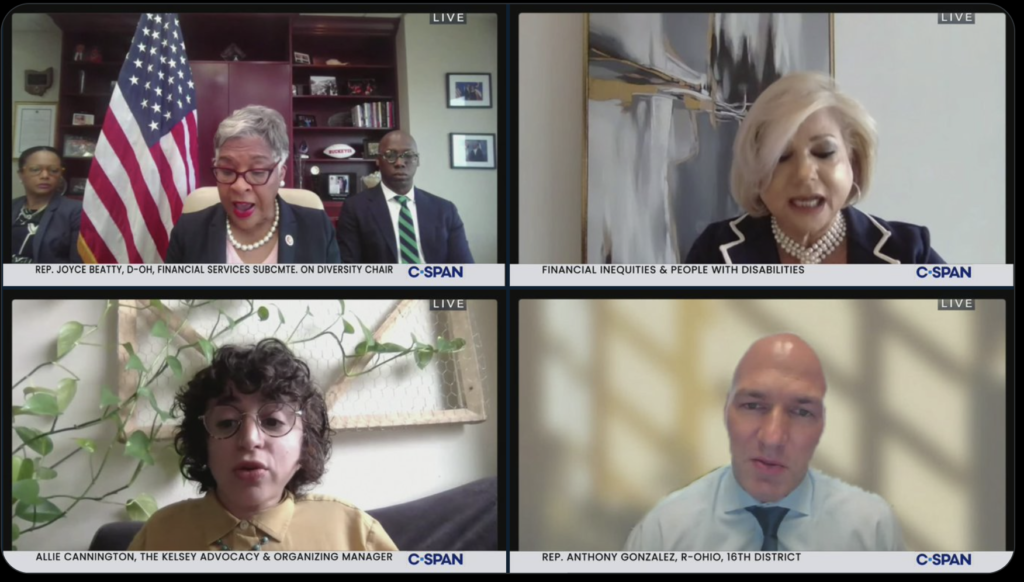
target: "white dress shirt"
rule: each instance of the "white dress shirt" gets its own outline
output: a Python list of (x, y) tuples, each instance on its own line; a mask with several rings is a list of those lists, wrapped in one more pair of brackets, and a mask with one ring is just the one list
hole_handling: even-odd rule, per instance
[(810, 468), (801, 484), (790, 495), (776, 503), (760, 504), (739, 485), (730, 465), (717, 469), (664, 499), (632, 530), (625, 545), (626, 551), (759, 551), (763, 541), (763, 531), (754, 515), (744, 508), (752, 506), (789, 508), (778, 530), (778, 551), (905, 551), (900, 525), (891, 506), (877, 494), (871, 493)]
[[(399, 230), (399, 218), (402, 206), (401, 202), (395, 198), (399, 195), (387, 187), (382, 180), (381, 185), (389, 210), (394, 231), (396, 250), (398, 254), (398, 262), (401, 263), (402, 259), (402, 248)], [(421, 264), (425, 262), (423, 258), (422, 243), (422, 238), (420, 233), (417, 209), (415, 195), (415, 189), (414, 185), (405, 196), (408, 198), (407, 206), (411, 212), (416, 236), (417, 248)]]

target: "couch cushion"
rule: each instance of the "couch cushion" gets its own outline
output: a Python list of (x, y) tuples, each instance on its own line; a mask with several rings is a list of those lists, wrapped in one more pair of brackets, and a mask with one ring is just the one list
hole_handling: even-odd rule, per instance
[[(498, 529), (497, 478), (491, 477), (476, 481), (430, 496), (402, 504), (366, 511), (379, 521), (400, 550), (405, 551), (498, 551)], [(108, 523), (99, 528), (89, 546), (90, 551), (125, 551), (144, 523), (129, 521)]]
[(498, 551), (498, 528), (497, 477), (492, 477), (475, 481), (437, 494), (403, 504), (367, 511), (378, 520), (401, 551)]

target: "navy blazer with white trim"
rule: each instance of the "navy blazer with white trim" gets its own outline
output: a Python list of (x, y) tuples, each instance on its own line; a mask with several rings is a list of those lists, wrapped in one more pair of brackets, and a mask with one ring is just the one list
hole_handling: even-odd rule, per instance
[[(854, 264), (885, 263), (896, 264), (945, 264), (945, 260), (930, 246), (930, 233), (928, 228), (903, 222), (889, 222), (862, 212), (851, 206), (842, 210), (847, 226), (847, 263)], [(781, 260), (771, 227), (770, 217), (755, 217), (745, 214), (736, 218), (710, 224), (695, 241), (686, 258), (686, 263), (705, 264), (779, 264)]]

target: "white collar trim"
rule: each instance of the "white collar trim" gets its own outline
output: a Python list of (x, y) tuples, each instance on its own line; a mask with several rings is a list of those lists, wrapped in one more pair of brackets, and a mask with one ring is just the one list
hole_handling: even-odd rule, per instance
[(882, 237), (873, 250), (873, 254), (891, 264), (900, 264), (900, 261), (881, 252), (882, 248), (891, 236), (891, 232), (886, 229), (869, 214), (863, 213), (882, 234)]
[(725, 260), (726, 264), (733, 264), (729, 252), (730, 249), (746, 241), (745, 235), (737, 228), (738, 223), (745, 219), (749, 214), (745, 213), (729, 223), (730, 227), (737, 236), (739, 240), (724, 244), (719, 247), (722, 254)]

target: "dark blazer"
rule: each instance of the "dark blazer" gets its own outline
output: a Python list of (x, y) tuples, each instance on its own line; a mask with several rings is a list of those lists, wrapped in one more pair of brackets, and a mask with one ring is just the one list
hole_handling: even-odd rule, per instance
[[(398, 253), (395, 231), (382, 187), (378, 186), (348, 197), (340, 212), (337, 229), (337, 240), (343, 261), (347, 263), (398, 263)], [(474, 262), (467, 240), (464, 226), (454, 203), (415, 187), (415, 200), (419, 233), (422, 240), (418, 241), (425, 263), (469, 264)]]
[[(290, 205), (279, 197), (281, 215), (279, 220), (278, 249), (278, 263), (297, 263), (308, 264), (341, 262), (330, 219), (324, 210)], [(219, 203), (197, 212), (182, 214), (172, 230), (165, 263), (178, 263), (222, 264), (227, 262), (226, 248), (227, 240), (226, 224), (227, 216), (223, 206)], [(293, 244), (287, 244), (290, 235)]]
[[(853, 264), (882, 263), (901, 264), (945, 264), (944, 260), (930, 245), (930, 233), (926, 227), (900, 222), (888, 222), (860, 211), (851, 206), (841, 210), (846, 220), (847, 232), (847, 262)], [(696, 240), (686, 258), (686, 263), (721, 264), (777, 264), (781, 261), (771, 228), (770, 217), (753, 217), (745, 214), (737, 218), (714, 223), (708, 226)]]
[[(82, 208), (81, 201), (54, 195), (46, 209), (38, 231), (31, 239), (35, 263), (83, 263), (77, 247), (79, 238)], [(27, 201), (24, 197), (13, 199), (11, 225), (24, 207)], [(17, 250), (12, 247), (12, 252)]]

